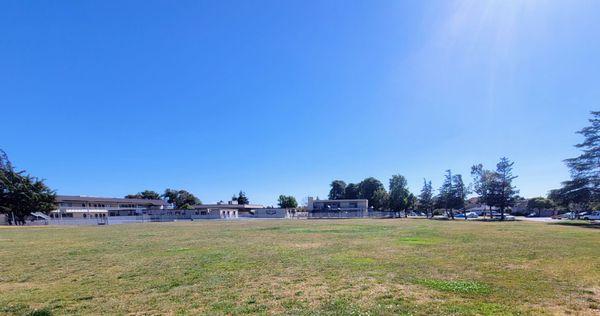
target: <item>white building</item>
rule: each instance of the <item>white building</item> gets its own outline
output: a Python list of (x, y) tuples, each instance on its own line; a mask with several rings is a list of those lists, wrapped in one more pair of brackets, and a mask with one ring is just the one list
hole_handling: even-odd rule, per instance
[(248, 214), (255, 213), (256, 210), (263, 209), (264, 207), (263, 205), (253, 204), (239, 204), (235, 201), (230, 201), (226, 203), (221, 202), (216, 204), (204, 204), (194, 205), (193, 209), (201, 212), (212, 213), (216, 212), (220, 214), (220, 217), (225, 219), (230, 218), (238, 218), (241, 212), (243, 214)]

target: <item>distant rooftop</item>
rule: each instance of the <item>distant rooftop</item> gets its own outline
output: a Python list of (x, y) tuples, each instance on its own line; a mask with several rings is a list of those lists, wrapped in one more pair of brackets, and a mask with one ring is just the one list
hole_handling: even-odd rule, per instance
[(365, 201), (369, 201), (366, 199), (344, 199), (328, 200), (316, 199), (311, 200), (314, 202), (348, 202)]
[(255, 204), (234, 204), (222, 203), (220, 204), (202, 204), (191, 206), (195, 209), (247, 209), (251, 210), (256, 209), (261, 209), (265, 207), (263, 205)]
[(102, 197), (80, 196), (56, 195), (56, 202), (73, 202), (71, 201), (80, 202), (91, 202), (118, 203), (141, 204), (149, 204), (159, 206), (165, 206), (168, 204), (163, 200), (158, 200), (142, 199), (134, 198), (136, 199), (124, 198), (110, 198)]

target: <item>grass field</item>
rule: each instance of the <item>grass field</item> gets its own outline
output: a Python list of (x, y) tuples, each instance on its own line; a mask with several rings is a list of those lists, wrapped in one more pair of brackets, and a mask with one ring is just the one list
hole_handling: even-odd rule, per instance
[(0, 314), (26, 314), (36, 310), (40, 314), (275, 314), (390, 314), (570, 314), (600, 315), (600, 229), (542, 223), (515, 222), (499, 223), (403, 219), (399, 220), (357, 220), (219, 221), (118, 225), (99, 227), (0, 227)]

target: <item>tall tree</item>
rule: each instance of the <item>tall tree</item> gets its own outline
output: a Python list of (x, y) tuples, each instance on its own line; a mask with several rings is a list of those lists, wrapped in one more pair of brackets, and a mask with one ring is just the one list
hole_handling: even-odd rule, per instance
[(376, 207), (380, 203), (374, 201), (375, 193), (379, 190), (385, 191), (385, 188), (381, 182), (373, 177), (369, 177), (360, 182), (358, 186), (359, 188), (359, 198), (363, 199), (367, 199), (370, 206)]
[(345, 197), (346, 184), (344, 181), (340, 180), (335, 180), (330, 183), (331, 188), (329, 194), (329, 199), (331, 200), (335, 200), (344, 199)]
[(505, 219), (504, 213), (507, 208), (513, 206), (519, 192), (513, 184), (513, 180), (518, 177), (512, 174), (512, 170), (514, 163), (504, 156), (497, 164), (496, 173), (496, 181), (494, 181), (494, 205), (500, 208), (501, 216), (501, 220)]
[(161, 199), (161, 195), (158, 193), (154, 191), (150, 190), (144, 190), (146, 191), (139, 192), (136, 194), (126, 195), (125, 198), (136, 199), (140, 199), (157, 200)]
[(238, 204), (242, 205), (249, 204), (249, 200), (244, 192), (240, 190), (238, 194), (237, 199)]
[(409, 193), (407, 200), (408, 201), (406, 210), (405, 211), (405, 215), (407, 210), (411, 209), (415, 209), (418, 203), (418, 199), (413, 193)]
[(350, 183), (346, 186), (344, 196), (345, 199), (358, 199), (359, 197), (359, 186), (358, 184)]
[(564, 181), (561, 188), (551, 191), (551, 198), (557, 202), (557, 204), (563, 206), (568, 209), (580, 210), (581, 209), (588, 209), (595, 199), (592, 190), (589, 189), (589, 183), (587, 179), (581, 178), (575, 178), (575, 179)]
[(55, 196), (55, 192), (46, 186), (42, 180), (27, 174), (23, 171), (16, 171), (5, 152), (0, 149), (0, 213), (6, 214), (9, 218), (9, 223), (21, 224), (25, 224), (25, 218), (33, 212), (39, 212), (48, 213), (56, 208)]
[(200, 200), (191, 193), (185, 190), (178, 190), (166, 189), (163, 196), (167, 201), (168, 203), (173, 205), (177, 209), (192, 209), (193, 205), (202, 204)]
[(492, 213), (492, 207), (494, 204), (495, 199), (494, 184), (496, 181), (497, 174), (493, 171), (484, 169), (482, 164), (481, 164), (471, 166), (471, 174), (473, 178), (473, 188), (474, 192), (478, 195), (478, 202), (489, 206), (490, 218)]
[[(466, 198), (469, 193), (469, 189), (465, 185), (460, 174), (457, 174), (452, 176), (452, 185), (453, 191), (452, 193), (453, 197), (451, 205), (451, 208), (458, 209), (463, 209), (465, 205)], [(465, 214), (465, 221), (467, 218)]]
[(280, 208), (295, 208), (299, 205), (298, 204), (294, 196), (292, 196), (280, 195), (278, 199), (278, 204)]
[(407, 181), (405, 177), (401, 175), (393, 175), (389, 182), (389, 205), (390, 209), (396, 212), (405, 211), (409, 208), (411, 202), (409, 199), (411, 194), (408, 188)]
[(569, 207), (569, 200), (565, 198), (565, 196), (562, 191), (561, 189), (554, 189), (549, 191), (548, 195), (548, 199), (556, 206), (561, 208), (566, 209)]
[(579, 134), (583, 135), (584, 141), (574, 146), (582, 151), (579, 156), (565, 160), (571, 174), (571, 179), (564, 182), (562, 188), (554, 192), (556, 197), (560, 194), (560, 198), (566, 204), (574, 204), (586, 209), (590, 207), (590, 204), (600, 202), (600, 111), (591, 111), (592, 118), (589, 119), (590, 125), (577, 132)]
[(420, 193), (418, 201), (420, 208), (425, 211), (427, 217), (431, 217), (429, 216), (430, 212), (432, 218), (433, 216), (433, 191), (431, 181), (428, 181), (424, 179), (423, 182), (423, 186)]
[(446, 170), (446, 174), (442, 185), (439, 190), (438, 201), (440, 206), (444, 208), (446, 214), (450, 216), (451, 219), (454, 219), (454, 213), (452, 209), (454, 200), (454, 195), (453, 178), (451, 170)]

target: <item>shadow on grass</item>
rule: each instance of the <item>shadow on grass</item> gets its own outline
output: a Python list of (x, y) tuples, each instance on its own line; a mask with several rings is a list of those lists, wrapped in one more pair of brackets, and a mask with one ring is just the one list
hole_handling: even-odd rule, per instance
[(600, 222), (558, 222), (556, 223), (549, 223), (549, 225), (558, 225), (567, 226), (580, 227), (594, 229), (600, 229)]

